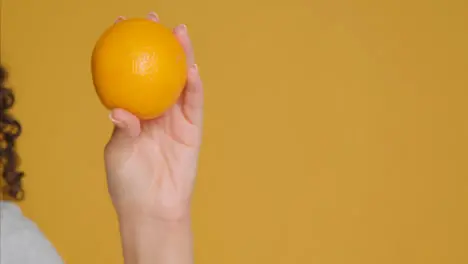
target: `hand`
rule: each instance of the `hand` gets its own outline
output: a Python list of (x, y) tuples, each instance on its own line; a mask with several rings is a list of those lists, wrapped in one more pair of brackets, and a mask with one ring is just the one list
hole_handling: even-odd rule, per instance
[[(178, 102), (162, 116), (156, 119), (143, 121), (123, 109), (114, 109), (110, 116), (115, 126), (113, 134), (105, 149), (105, 160), (109, 192), (119, 217), (123, 215), (129, 215), (168, 221), (177, 221), (188, 217), (192, 191), (196, 174), (202, 129), (203, 97), (202, 83), (194, 59), (194, 55), (185, 25), (180, 25), (174, 29), (174, 34), (183, 46), (186, 53), (188, 65), (188, 78), (186, 86)], [(150, 13), (147, 18), (159, 23), (158, 16), (154, 13)], [(126, 18), (121, 17), (116, 23)]]

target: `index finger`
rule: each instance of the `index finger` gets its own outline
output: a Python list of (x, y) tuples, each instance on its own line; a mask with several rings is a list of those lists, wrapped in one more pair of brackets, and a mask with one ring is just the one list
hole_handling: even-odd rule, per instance
[(174, 33), (176, 37), (182, 45), (186, 55), (188, 67), (190, 67), (195, 64), (195, 61), (193, 47), (190, 39), (188, 34), (187, 27), (187, 26), (183, 24), (178, 26), (174, 29)]

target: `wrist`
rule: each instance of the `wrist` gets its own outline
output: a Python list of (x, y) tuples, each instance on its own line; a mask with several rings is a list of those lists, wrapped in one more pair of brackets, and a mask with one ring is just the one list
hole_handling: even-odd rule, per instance
[(119, 218), (125, 264), (170, 263), (176, 264), (181, 263), (191, 263), (193, 257), (192, 250), (192, 241), (191, 222), (189, 217), (176, 220), (171, 220), (142, 216), (131, 216), (127, 215)]
[(167, 222), (171, 223), (184, 222), (190, 221), (190, 204), (189, 202), (172, 206), (154, 205), (145, 205), (143, 206), (130, 203), (114, 203), (114, 207), (118, 216), (119, 220), (128, 222), (132, 221), (143, 222)]
[(191, 220), (189, 215), (182, 217), (171, 219), (173, 218), (157, 217), (150, 216), (132, 215), (119, 215), (118, 219), (120, 224), (121, 228), (130, 229), (157, 230), (160, 232), (174, 232), (180, 229), (188, 229), (191, 225)]

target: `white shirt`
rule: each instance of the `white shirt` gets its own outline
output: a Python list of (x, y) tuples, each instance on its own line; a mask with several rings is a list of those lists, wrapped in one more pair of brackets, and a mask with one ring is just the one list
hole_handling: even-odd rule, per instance
[(24, 217), (19, 207), (13, 203), (9, 202), (0, 201), (0, 264), (64, 264), (52, 245), (41, 232), (37, 226), (30, 220)]

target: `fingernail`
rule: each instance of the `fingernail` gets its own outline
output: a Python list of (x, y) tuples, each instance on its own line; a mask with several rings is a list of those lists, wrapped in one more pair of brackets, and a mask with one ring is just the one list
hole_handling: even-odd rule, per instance
[(113, 118), (112, 113), (109, 114), (109, 115), (109, 119), (112, 120), (110, 121), (116, 125), (120, 125), (123, 123)]
[(180, 24), (178, 28), (180, 32), (187, 32), (187, 26), (184, 24)]
[(197, 64), (193, 64), (191, 67), (191, 69), (194, 73), (198, 72), (198, 65)]
[(121, 21), (125, 20), (125, 17), (121, 16), (119, 16), (115, 21), (114, 23), (117, 23)]
[(155, 18), (153, 19), (157, 21), (159, 18), (159, 17), (156, 12), (150, 12), (148, 15), (149, 18)]

